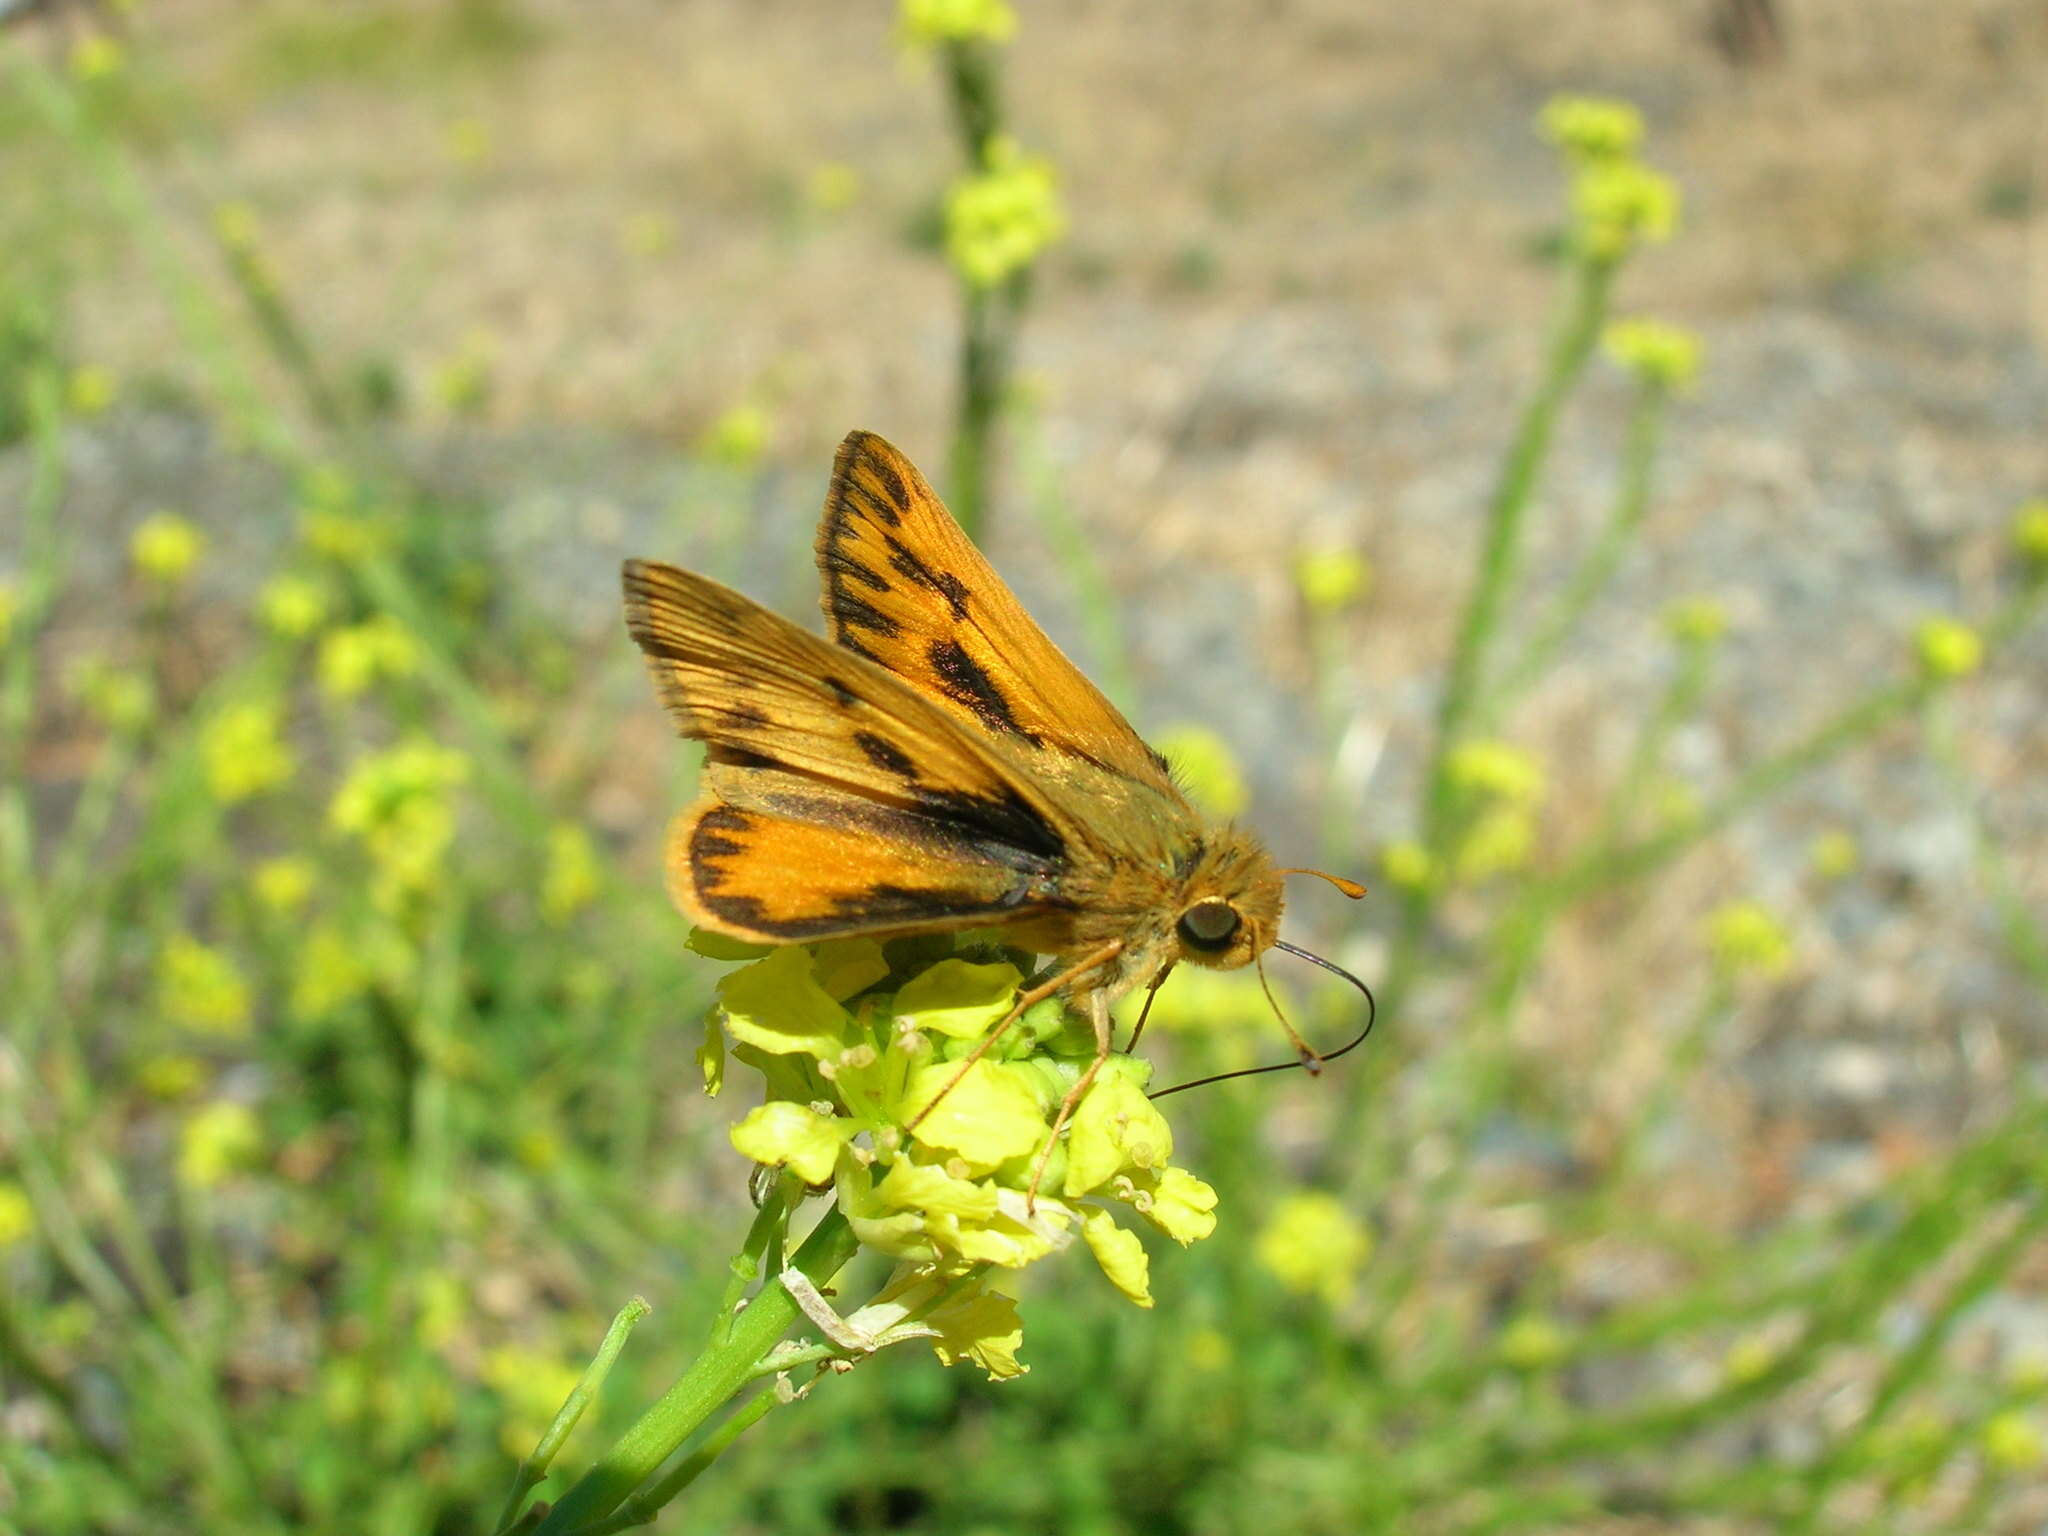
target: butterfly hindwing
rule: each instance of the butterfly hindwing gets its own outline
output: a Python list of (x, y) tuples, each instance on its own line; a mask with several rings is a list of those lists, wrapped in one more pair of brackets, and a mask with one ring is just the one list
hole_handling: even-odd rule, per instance
[(870, 432), (850, 433), (838, 451), (817, 546), (827, 621), (836, 642), (878, 663), (952, 712), (1020, 745), (1067, 754), (1175, 796), (1164, 761), (1048, 638), (973, 546), (916, 468), (888, 442)]
[(1045, 910), (1068, 847), (1064, 818), (1004, 756), (1005, 746), (979, 738), (948, 712), (872, 662), (811, 634), (719, 583), (655, 562), (631, 561), (624, 570), (628, 625), (682, 734), (707, 742), (706, 797), (671, 834), (670, 885), (694, 921), (737, 937), (783, 942), (892, 928), (961, 926)]

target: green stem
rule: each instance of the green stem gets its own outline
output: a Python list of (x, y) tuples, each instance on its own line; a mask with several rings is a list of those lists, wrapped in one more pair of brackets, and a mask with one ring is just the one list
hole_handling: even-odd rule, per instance
[(782, 1401), (775, 1390), (769, 1389), (759, 1392), (731, 1414), (700, 1446), (653, 1486), (627, 1500), (614, 1515), (577, 1531), (574, 1536), (604, 1536), (650, 1522), (706, 1469), (737, 1439)]
[(635, 1296), (616, 1314), (597, 1352), (532, 1453), (519, 1464), (511, 1491), (501, 1511), (495, 1533), (500, 1536), (513, 1529), (528, 1492), (546, 1478), (557, 1454), (609, 1373), (634, 1326), (652, 1310), (643, 1298)]
[(1493, 715), (1505, 710), (1548, 671), (1562, 647), (1612, 579), (1649, 509), (1655, 465), (1669, 393), (1661, 385), (1646, 381), (1636, 396), (1623, 453), (1620, 490), (1604, 525), (1547, 616), (1487, 702), (1486, 713)]
[[(1616, 267), (1609, 261), (1581, 261), (1573, 267), (1571, 294), (1565, 316), (1555, 332), (1542, 378), (1520, 421), (1489, 505), (1476, 579), (1462, 613), (1439, 706), (1431, 757), (1424, 774), (1422, 843), (1435, 865), (1442, 862), (1456, 821), (1456, 794), (1448, 772), (1450, 754), (1464, 737), (1480, 695), (1488, 649), (1518, 572), (1525, 519), (1562, 409), (1583, 374), (1605, 320)], [(1434, 890), (1427, 884), (1405, 891), (1381, 1003), (1390, 1016), (1398, 1013), (1414, 974), (1418, 951), (1434, 907)]]
[[(610, 1516), (672, 1454), (751, 1379), (756, 1363), (801, 1316), (796, 1302), (785, 1287), (771, 1280), (737, 1317), (725, 1342), (708, 1348), (660, 1400), (641, 1417), (551, 1511), (537, 1529), (537, 1536), (567, 1536)], [(827, 1211), (794, 1256), (794, 1267), (818, 1285), (824, 1286), (853, 1256), (859, 1245), (844, 1215), (835, 1207)]]

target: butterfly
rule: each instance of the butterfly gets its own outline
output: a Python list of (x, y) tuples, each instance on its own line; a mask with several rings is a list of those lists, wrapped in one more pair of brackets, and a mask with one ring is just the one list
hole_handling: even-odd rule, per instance
[[(878, 435), (856, 430), (839, 446), (815, 548), (829, 638), (821, 638), (716, 581), (657, 561), (628, 560), (623, 573), (627, 626), (681, 735), (708, 745), (701, 799), (675, 823), (667, 844), (667, 882), (678, 905), (700, 927), (739, 940), (778, 945), (847, 937), (996, 929), (1006, 944), (1052, 958), (1050, 972), (1022, 994), (1011, 1016), (1055, 993), (1089, 1016), (1098, 1051), (1053, 1122), (1056, 1133), (1111, 1051), (1110, 1003), (1142, 983), (1155, 992), (1176, 965), (1239, 969), (1276, 947), (1357, 979), (1278, 938), (1286, 873), (1316, 873), (1356, 898), (1364, 889), (1335, 875), (1279, 869), (1251, 831), (1204, 817), (1175, 782), (1170, 767), (1031, 619), (907, 458)], [(1304, 1066), (1324, 1061), (1281, 1018)]]

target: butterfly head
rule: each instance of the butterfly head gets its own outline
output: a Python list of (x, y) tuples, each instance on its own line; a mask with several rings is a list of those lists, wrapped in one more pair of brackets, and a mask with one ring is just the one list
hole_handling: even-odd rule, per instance
[(1251, 964), (1277, 939), (1284, 902), (1281, 875), (1261, 846), (1247, 835), (1231, 833), (1208, 845), (1183, 884), (1172, 930), (1178, 960), (1215, 969), (1235, 969)]

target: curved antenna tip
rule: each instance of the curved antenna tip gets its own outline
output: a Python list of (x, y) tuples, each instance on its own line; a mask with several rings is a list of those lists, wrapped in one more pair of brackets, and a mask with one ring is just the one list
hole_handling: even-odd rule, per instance
[(1328, 882), (1349, 898), (1355, 900), (1362, 899), (1367, 893), (1367, 888), (1359, 882), (1324, 871), (1305, 867), (1287, 867), (1277, 871), (1280, 875), (1301, 874), (1310, 875)]

